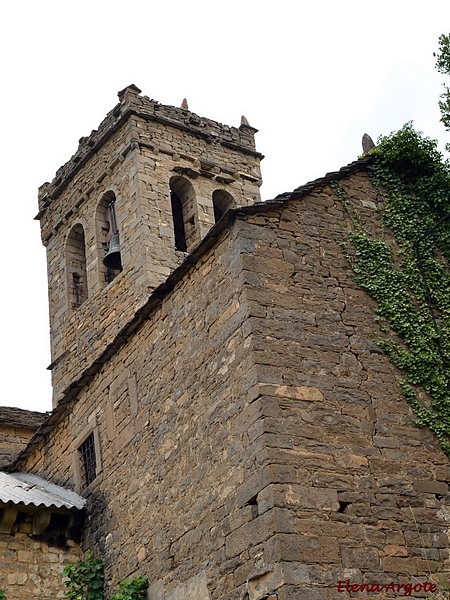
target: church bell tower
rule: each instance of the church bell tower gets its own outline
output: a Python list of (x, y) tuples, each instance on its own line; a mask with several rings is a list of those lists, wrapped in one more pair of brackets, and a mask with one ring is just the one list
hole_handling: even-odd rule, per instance
[(134, 84), (119, 92), (119, 102), (91, 135), (80, 139), (78, 149), (69, 161), (59, 169), (53, 181), (42, 185), (39, 191), (39, 214), (42, 240), (47, 250), (52, 363), (53, 405), (70, 392), (78, 391), (74, 382), (111, 351), (122, 328), (131, 321), (150, 295), (187, 257), (228, 209), (252, 204), (260, 200), (260, 154), (255, 150), (254, 135), (256, 131), (243, 116), (240, 128), (229, 127), (191, 113), (184, 100), (182, 108), (162, 105), (141, 94)]

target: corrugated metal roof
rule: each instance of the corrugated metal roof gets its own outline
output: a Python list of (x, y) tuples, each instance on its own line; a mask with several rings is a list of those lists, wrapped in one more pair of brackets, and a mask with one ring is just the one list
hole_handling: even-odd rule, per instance
[(5, 503), (22, 504), (28, 506), (30, 505), (38, 507), (40, 506), (81, 510), (86, 505), (86, 500), (74, 492), (53, 484), (35, 475), (20, 472), (9, 474), (0, 471), (0, 502)]

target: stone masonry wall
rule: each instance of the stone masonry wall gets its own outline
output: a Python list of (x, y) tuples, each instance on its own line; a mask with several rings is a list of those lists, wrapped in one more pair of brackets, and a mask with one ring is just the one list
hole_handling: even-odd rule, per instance
[(17, 408), (5, 407), (0, 407), (0, 469), (4, 468), (11, 462), (12, 458), (19, 454), (26, 446), (46, 417), (46, 413), (40, 413)]
[(227, 559), (226, 538), (239, 525), (252, 519), (253, 506), (241, 506), (236, 503), (236, 490), (243, 484), (248, 462), (258, 471), (257, 455), (263, 450), (258, 443), (247, 447), (247, 441), (236, 437), (233, 428), (253, 392), (255, 381), (252, 371), (252, 361), (242, 329), (246, 316), (246, 308), (239, 283), (241, 244), (228, 234), (215, 248), (207, 253), (128, 342), (98, 373), (89, 386), (81, 391), (71, 411), (44, 443), (36, 445), (26, 464), (20, 464), (18, 468), (39, 473), (54, 482), (73, 487), (75, 483), (72, 455), (74, 441), (91, 425), (98, 430), (102, 454), (102, 472), (87, 490), (89, 513), (85, 532), (85, 548), (92, 547), (105, 559), (109, 581), (114, 587), (123, 576), (140, 573), (147, 575), (151, 582), (150, 598), (179, 598), (185, 589), (195, 590), (197, 600), (230, 597), (231, 591), (246, 584), (235, 582), (235, 571), (247, 557), (232, 556)]
[(80, 547), (69, 539), (64, 548), (55, 546), (42, 539), (31, 537), (31, 517), (24, 517), (14, 525), (12, 535), (0, 533), (0, 558), (1, 562), (0, 575), (0, 589), (5, 590), (7, 598), (11, 600), (22, 600), (41, 599), (46, 600), (61, 599), (65, 597), (64, 592), (65, 588), (62, 573), (64, 567), (69, 563), (81, 560)]
[[(249, 308), (250, 345), (256, 365), (260, 396), (249, 406), (240, 424), (250, 443), (258, 438), (265, 448), (260, 467), (284, 469), (282, 478), (269, 484), (249, 475), (247, 494), (242, 501), (253, 502), (259, 518), (273, 514), (276, 521), (272, 537), (250, 551), (264, 565), (279, 564), (270, 575), (263, 569), (260, 578), (248, 573), (251, 600), (269, 593), (279, 600), (328, 600), (349, 597), (344, 591), (347, 579), (352, 584), (416, 584), (432, 578), (431, 574), (448, 569), (449, 527), (449, 462), (430, 432), (413, 425), (414, 417), (399, 388), (397, 372), (373, 341), (378, 333), (374, 320), (374, 302), (357, 286), (339, 243), (348, 241), (347, 230), (352, 227), (346, 211), (330, 187), (317, 190), (281, 209), (251, 216), (242, 226), (247, 248), (253, 240), (254, 252), (242, 256)], [(381, 201), (362, 172), (340, 183), (361, 216), (364, 226), (389, 240), (389, 232), (382, 233), (376, 208)], [(247, 523), (234, 534), (244, 540)], [(373, 597), (399, 597), (385, 591)], [(415, 596), (430, 597), (423, 589)]]
[[(260, 173), (259, 164), (261, 157), (254, 149), (254, 129), (247, 125), (231, 128), (197, 116), (187, 110), (163, 106), (138, 94), (137, 88), (130, 86), (120, 94), (121, 101), (89, 137), (81, 139), (78, 151), (66, 165), (59, 170), (54, 181), (41, 187), (39, 199), (42, 239), (47, 248), (52, 358), (53, 401), (55, 405), (72, 381), (101, 355), (121, 327), (129, 320), (151, 291), (165, 279), (185, 258), (185, 253), (175, 250), (172, 212), (170, 202), (170, 179), (176, 176), (188, 180), (195, 190), (194, 236), (188, 252), (201, 240), (214, 223), (212, 195), (214, 191), (221, 190), (231, 195), (235, 206), (245, 206), (259, 200)], [(97, 209), (105, 193), (115, 193), (123, 270), (109, 286), (105, 281), (102, 264), (104, 253), (99, 236)], [(66, 247), (68, 235), (75, 225), (82, 225), (85, 235), (87, 283), (87, 300), (76, 311), (70, 306), (68, 289), (72, 283), (68, 280), (70, 268), (67, 264)]]
[(16, 455), (25, 448), (27, 444), (35, 433), (34, 431), (27, 429), (15, 427), (0, 423), (0, 469), (1, 469), (11, 462), (11, 458)]
[[(36, 443), (17, 468), (34, 472), (58, 484), (75, 486), (73, 455), (81, 438), (96, 429), (101, 447), (102, 471), (85, 492), (89, 500), (84, 546), (94, 548), (105, 560), (109, 582), (114, 585), (125, 575), (141, 573), (150, 577), (149, 600), (334, 600), (351, 597), (337, 588), (338, 581), (377, 584), (420, 582), (446, 567), (448, 556), (448, 497), (449, 463), (430, 433), (413, 426), (413, 416), (397, 385), (398, 375), (373, 341), (373, 303), (355, 283), (341, 247), (351, 223), (333, 189), (323, 184), (299, 199), (242, 210), (215, 245), (206, 245), (198, 260), (127, 342), (95, 373), (64, 412), (50, 435)], [(340, 182), (370, 228), (380, 230), (375, 207), (380, 200), (362, 171)]]

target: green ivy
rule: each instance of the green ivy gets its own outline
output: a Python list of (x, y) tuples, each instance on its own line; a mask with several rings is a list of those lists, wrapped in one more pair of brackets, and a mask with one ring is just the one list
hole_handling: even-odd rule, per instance
[(147, 596), (148, 582), (147, 578), (138, 575), (135, 579), (126, 578), (121, 581), (119, 585), (119, 591), (115, 594), (111, 600), (146, 600)]
[[(416, 132), (409, 123), (396, 133), (380, 139), (378, 144), (371, 152), (373, 159), (369, 168), (369, 176), (384, 198), (384, 206), (381, 210), (382, 221), (394, 234), (396, 241), (395, 247), (385, 239), (377, 239), (365, 229), (338, 183), (333, 186), (351, 215), (354, 227), (349, 236), (353, 251), (347, 253), (357, 281), (377, 302), (377, 318), (385, 334), (378, 342), (395, 366), (403, 371), (404, 376), (400, 383), (405, 396), (415, 412), (417, 425), (429, 427), (438, 438), (444, 451), (450, 456), (450, 274), (449, 270), (450, 250), (450, 193), (450, 167), (437, 150), (436, 143)], [(425, 390), (430, 400), (426, 405), (418, 401), (417, 389)]]
[[(103, 600), (104, 596), (104, 572), (102, 560), (95, 558), (93, 552), (87, 552), (85, 560), (75, 564), (70, 564), (65, 567), (62, 574), (67, 578), (65, 584), (67, 588), (66, 593), (66, 597), (70, 600)], [(135, 579), (125, 578), (119, 584), (119, 591), (113, 596), (111, 600), (145, 600), (147, 596), (148, 579), (138, 575)]]
[(102, 560), (95, 558), (93, 552), (87, 552), (85, 560), (75, 564), (71, 563), (64, 568), (63, 575), (67, 578), (65, 584), (68, 589), (66, 591), (66, 597), (70, 600), (103, 600), (104, 590), (104, 572)]
[(5, 590), (1, 589), (0, 590), (0, 600), (6, 600), (6, 594)]

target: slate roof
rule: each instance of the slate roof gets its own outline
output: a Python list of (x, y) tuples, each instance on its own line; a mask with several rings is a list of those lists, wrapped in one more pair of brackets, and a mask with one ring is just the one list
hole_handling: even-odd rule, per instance
[(4, 472), (0, 472), (0, 502), (4, 504), (9, 504), (30, 506), (63, 509), (73, 509), (80, 510), (84, 508), (86, 500), (74, 492), (53, 484), (35, 475), (17, 472), (10, 474)]
[(0, 409), (0, 424), (4, 424), (15, 427), (33, 430), (37, 430), (48, 416), (48, 413), (44, 413), (17, 408), (1, 406)]

